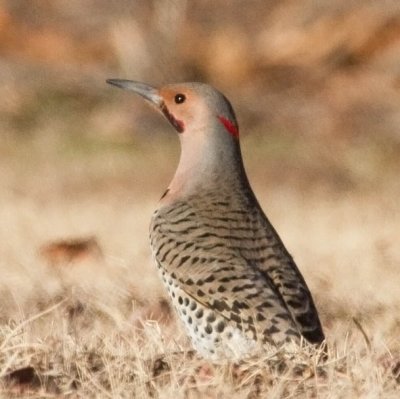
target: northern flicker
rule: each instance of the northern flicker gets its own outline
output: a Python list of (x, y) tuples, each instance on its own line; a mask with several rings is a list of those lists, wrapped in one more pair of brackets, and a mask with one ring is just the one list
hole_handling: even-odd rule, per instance
[(205, 357), (213, 359), (238, 359), (256, 354), (266, 348), (301, 342), (302, 337), (313, 345), (322, 343), (324, 336), (315, 305), (305, 281), (274, 228), (264, 214), (250, 186), (243, 165), (239, 141), (239, 129), (233, 109), (226, 97), (211, 86), (200, 83), (171, 84), (159, 89), (135, 81), (112, 79), (106, 82), (124, 89), (131, 90), (143, 97), (160, 111), (178, 132), (181, 144), (181, 156), (176, 172), (151, 220), (150, 239), (154, 260), (174, 306), (185, 327), (195, 349)]

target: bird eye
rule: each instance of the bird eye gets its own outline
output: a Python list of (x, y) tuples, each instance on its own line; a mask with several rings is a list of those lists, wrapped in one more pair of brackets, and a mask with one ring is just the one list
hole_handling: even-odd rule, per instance
[(184, 94), (177, 94), (175, 97), (175, 103), (180, 104), (184, 102), (186, 98)]

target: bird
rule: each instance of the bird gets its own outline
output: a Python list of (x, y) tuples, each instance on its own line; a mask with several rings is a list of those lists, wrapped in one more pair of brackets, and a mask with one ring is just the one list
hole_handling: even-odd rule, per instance
[(301, 346), (305, 341), (316, 347), (323, 344), (325, 337), (314, 301), (303, 277), (280, 237), (264, 213), (251, 187), (245, 171), (240, 147), (238, 123), (232, 105), (221, 92), (209, 85), (197, 82), (171, 84), (158, 88), (136, 81), (121, 79), (108, 79), (107, 83), (138, 94), (164, 115), (179, 135), (181, 147), (179, 163), (171, 182), (162, 196), (150, 223), (150, 242), (154, 261), (174, 307), (185, 328), (195, 350), (203, 357), (210, 360), (243, 359), (286, 346)]

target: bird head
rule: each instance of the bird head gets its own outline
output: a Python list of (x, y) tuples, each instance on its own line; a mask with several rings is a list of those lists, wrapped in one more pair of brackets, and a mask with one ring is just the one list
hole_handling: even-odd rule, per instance
[(238, 140), (239, 133), (238, 126), (232, 106), (223, 94), (208, 85), (200, 83), (192, 83), (172, 84), (159, 88), (155, 88), (149, 85), (131, 80), (110, 79), (106, 82), (120, 88), (132, 91), (144, 98), (154, 106), (162, 113), (179, 134), (184, 135), (200, 134), (206, 132), (221, 131)]

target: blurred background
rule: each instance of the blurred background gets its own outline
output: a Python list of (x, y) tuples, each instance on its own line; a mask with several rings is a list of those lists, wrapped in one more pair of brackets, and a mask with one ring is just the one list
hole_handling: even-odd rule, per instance
[[(134, 0), (1, 0), (0, 5), (0, 245), (2, 276), (3, 314), (9, 303), (33, 307), (32, 296), (56, 297), (67, 287), (94, 287), (103, 295), (109, 288), (109, 298), (122, 298), (128, 309), (133, 298), (146, 298), (150, 286), (160, 288), (150, 258), (147, 239), (148, 221), (175, 168), (179, 154), (178, 140), (167, 123), (136, 96), (106, 86), (106, 78), (127, 78), (155, 85), (192, 80), (207, 82), (218, 88), (231, 100), (239, 120), (245, 162), (250, 180), (263, 206), (307, 278), (328, 329), (334, 315), (371, 317), (398, 307), (400, 154), (400, 1), (235, 0), (230, 2), (169, 0), (138, 1)], [(96, 269), (88, 269), (87, 277), (74, 278), (75, 268), (54, 272), (53, 261), (40, 255), (52, 252), (42, 248), (55, 240), (76, 239), (96, 237)], [(98, 253), (102, 253), (107, 267), (98, 272)], [(115, 282), (105, 287), (105, 280)]]
[(255, 131), (271, 134), (302, 136), (303, 139), (336, 140), (345, 138), (359, 140), (375, 136), (375, 140), (399, 142), (400, 44), (400, 4), (396, 1), (317, 1), (313, 0), (281, 1), (233, 1), (229, 5), (213, 1), (192, 2), (180, 0), (135, 1), (131, 0), (36, 1), (4, 0), (0, 3), (1, 107), (1, 131), (8, 137), (23, 137), (41, 135), (79, 134), (112, 140), (125, 139), (134, 140), (137, 133), (147, 132), (139, 114), (140, 104), (132, 107), (133, 100), (104, 86), (104, 78), (111, 76), (127, 77), (155, 84), (192, 80), (208, 82), (224, 91), (234, 104), (240, 117), (244, 134)]

